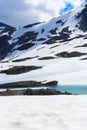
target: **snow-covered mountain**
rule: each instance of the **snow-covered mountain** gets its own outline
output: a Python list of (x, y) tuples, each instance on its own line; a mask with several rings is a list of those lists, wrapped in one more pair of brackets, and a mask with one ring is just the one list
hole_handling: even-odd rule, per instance
[(26, 81), (33, 81), (42, 82), (44, 83), (50, 81), (54, 81), (54, 80), (59, 82), (59, 84), (87, 84), (87, 5), (85, 5), (65, 14), (65, 15), (61, 16), (57, 18), (54, 18), (48, 22), (38, 23), (33, 24), (24, 26), (25, 27), (17, 28), (17, 29), (3, 23), (0, 23), (0, 61), (1, 59), (0, 66), (0, 84), (17, 82)]
[(10, 46), (9, 41), (11, 38), (12, 33), (16, 30), (16, 29), (8, 25), (1, 22), (0, 23), (0, 60), (2, 60), (9, 52), (12, 48), (12, 46)]

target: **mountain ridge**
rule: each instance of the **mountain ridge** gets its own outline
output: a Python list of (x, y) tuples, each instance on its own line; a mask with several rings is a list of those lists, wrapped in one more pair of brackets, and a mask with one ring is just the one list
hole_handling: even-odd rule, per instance
[[(86, 70), (87, 60), (87, 42), (86, 44), (87, 38), (87, 5), (86, 5), (69, 12), (62, 16), (57, 18), (53, 18), (53, 19), (46, 23), (36, 23), (19, 28), (18, 29), (11, 27), (6, 26), (5, 28), (0, 27), (0, 61), (1, 59), (0, 66), (0, 74), (1, 78), (0, 83), (3, 84), (1, 83), (17, 82), (22, 80), (24, 81), (28, 80), (41, 81), (41, 82), (46, 81), (53, 81), (55, 80), (59, 82), (59, 84), (79, 84), (80, 82), (83, 84), (87, 84), (86, 78), (87, 78)], [(14, 68), (19, 68), (25, 68), (24, 69), (23, 73), (14, 75), (13, 72), (9, 75), (4, 72), (6, 72), (10, 70), (15, 71)], [(33, 66), (37, 69), (40, 65), (41, 67), (42, 68), (35, 70), (30, 71), (32, 72), (26, 72), (27, 66)], [(2, 79), (4, 75), (5, 79)]]
[[(47, 23), (39, 23), (41, 22), (30, 24), (31, 25), (27, 25), (18, 29), (12, 27), (3, 23), (0, 23), (4, 26), (3, 27), (5, 26), (6, 28), (5, 30), (8, 30), (11, 35), (8, 36), (8, 38), (6, 36), (6, 32), (5, 31), (5, 36), (3, 37), (6, 37), (9, 40), (7, 42), (11, 45), (11, 49), (13, 50), (17, 50), (22, 51), (20, 50), (25, 50), (32, 47), (36, 44), (39, 44), (36, 42), (40, 42), (42, 44), (52, 44), (52, 40), (53, 42), (53, 43), (57, 40), (62, 40), (61, 42), (68, 40), (69, 38), (70, 41), (69, 36), (71, 33), (71, 31), (76, 31), (76, 29), (81, 29), (85, 32), (87, 30), (85, 26), (84, 28), (82, 25), (86, 26), (86, 22), (84, 21), (87, 21), (85, 17), (87, 16), (84, 17), (85, 13), (86, 10), (87, 12), (87, 5), (85, 5), (85, 7), (86, 8), (80, 7), (84, 9), (82, 10), (81, 15), (78, 11), (78, 9), (75, 11), (78, 12), (77, 16), (75, 16), (75, 13), (74, 16), (75, 17), (77, 18), (73, 18), (73, 13), (72, 11), (60, 17), (52, 19), (52, 20)], [(72, 25), (72, 23), (77, 22), (78, 23), (75, 23), (75, 27), (71, 25), (70, 25), (71, 27), (68, 26), (69, 24), (70, 23), (66, 21), (70, 21), (71, 23)], [(74, 19), (81, 19), (83, 20), (79, 20), (83, 22), (78, 22), (75, 20)], [(4, 31), (4, 30), (1, 32), (1, 35)], [(18, 49), (16, 46), (18, 46), (19, 45)], [(73, 20), (75, 21), (73, 22), (72, 22)], [(9, 50), (9, 51), (13, 52), (10, 50)], [(0, 59), (4, 59), (2, 58), (0, 58)], [(8, 29), (9, 27), (9, 31)], [(55, 34), (55, 38), (54, 36)]]

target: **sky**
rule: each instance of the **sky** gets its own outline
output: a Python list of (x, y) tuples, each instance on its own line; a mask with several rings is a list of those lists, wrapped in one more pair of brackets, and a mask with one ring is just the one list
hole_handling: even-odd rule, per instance
[(23, 25), (31, 24), (36, 22), (40, 22), (47, 21), (54, 17), (58, 17), (58, 16), (62, 15), (68, 11), (72, 9), (82, 5), (83, 4), (87, 2), (87, 0), (0, 0), (0, 22), (3, 22), (16, 27), (25, 26)]

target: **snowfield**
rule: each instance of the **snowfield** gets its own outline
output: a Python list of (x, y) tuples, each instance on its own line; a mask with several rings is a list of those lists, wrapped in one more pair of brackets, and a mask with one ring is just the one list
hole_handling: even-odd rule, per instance
[[(29, 60), (22, 62), (15, 63), (11, 62), (7, 63), (0, 63), (0, 69), (2, 70), (7, 69), (12, 67), (13, 66), (22, 66), (20, 65), (29, 66), (27, 65), (43, 66), (43, 68), (41, 69), (36, 70), (21, 74), (15, 75), (7, 75), (3, 73), (4, 74), (0, 74), (0, 84), (16, 82), (21, 81), (27, 81), (31, 80), (38, 81), (42, 81), (42, 82), (46, 80), (49, 81), (57, 80), (60, 86), (61, 85), (66, 85), (64, 84), (72, 85), (87, 84), (87, 60), (79, 60), (79, 58), (64, 58), (66, 59), (62, 58), (63, 59), (59, 58), (58, 58), (58, 59), (47, 60), (43, 61), (39, 61), (36, 59)], [(3, 69), (2, 67), (3, 65)], [(10, 65), (11, 67), (9, 67)]]
[(65, 96), (61, 95), (59, 96), (18, 96), (0, 97), (0, 130), (87, 130), (87, 96), (73, 96), (75, 95)]
[[(72, 85), (87, 84), (87, 18), (87, 5), (78, 8), (67, 13), (62, 16), (54, 18), (49, 21), (45, 23), (42, 23), (30, 25), (16, 29), (15, 27), (15, 29), (11, 27), (10, 28), (11, 33), (7, 39), (9, 39), (10, 40), (6, 40), (6, 35), (10, 33), (8, 33), (7, 25), (6, 25), (2, 23), (0, 28), (2, 31), (1, 36), (0, 38), (3, 39), (3, 36), (5, 41), (1, 40), (0, 45), (0, 59), (1, 57), (0, 66), (0, 85), (2, 84), (18, 82), (25, 81), (38, 81), (42, 82), (47, 81), (47, 82), (57, 80), (59, 85)], [(14, 68), (21, 67), (21, 66), (25, 67), (26, 66), (32, 66), (36, 67), (40, 66), (42, 68), (35, 70), (31, 69), (30, 71), (25, 71), (21, 73), (18, 73), (14, 74)], [(5, 72), (10, 70), (11, 68), (13, 72), (9, 73), (11, 74), (9, 74)], [(2, 26), (6, 28), (3, 30)], [(23, 69), (19, 70), (22, 71)], [(4, 34), (3, 33), (5, 30)], [(4, 72), (2, 71), (5, 70)]]

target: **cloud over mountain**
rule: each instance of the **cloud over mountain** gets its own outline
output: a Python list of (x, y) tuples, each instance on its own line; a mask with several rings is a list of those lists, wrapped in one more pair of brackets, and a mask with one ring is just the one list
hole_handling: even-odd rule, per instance
[[(63, 11), (63, 13), (67, 11), (67, 4), (72, 6), (74, 8), (81, 5), (84, 2), (81, 0), (77, 0), (79, 1), (73, 0), (60, 0), (62, 1), (56, 0), (6, 0), (8, 1), (4, 0), (0, 0), (0, 21), (2, 21), (14, 26), (23, 26), (23, 25), (35, 22), (42, 21), (46, 21), (52, 18), (53, 17), (59, 16), (60, 14), (61, 8)], [(66, 11), (63, 10), (66, 8)], [(69, 11), (69, 6), (68, 9)]]

